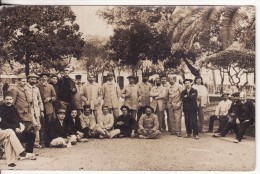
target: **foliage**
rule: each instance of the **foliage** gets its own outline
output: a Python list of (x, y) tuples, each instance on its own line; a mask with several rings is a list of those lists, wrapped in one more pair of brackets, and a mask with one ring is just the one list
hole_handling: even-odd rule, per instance
[(55, 68), (57, 70), (63, 69), (70, 61), (71, 57), (81, 58), (81, 50), (84, 44), (84, 42), (79, 31), (79, 26), (75, 22), (76, 17), (70, 7), (64, 6), (15, 6), (13, 7), (3, 7), (1, 11), (1, 16), (0, 20), (1, 28), (1, 35), (0, 40), (2, 44), (7, 46), (9, 48), (1, 51), (0, 49), (1, 55), (8, 55), (8, 60), (16, 60), (23, 64), (26, 64), (26, 73), (29, 74), (29, 63), (34, 62), (42, 64), (47, 67)]

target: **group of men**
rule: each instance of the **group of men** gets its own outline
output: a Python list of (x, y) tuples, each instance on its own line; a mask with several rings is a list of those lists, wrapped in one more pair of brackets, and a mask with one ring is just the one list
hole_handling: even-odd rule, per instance
[[(88, 83), (82, 84), (80, 75), (76, 75), (75, 81), (69, 77), (69, 69), (65, 68), (62, 77), (44, 72), (39, 75), (31, 74), (27, 77), (24, 75), (18, 75), (18, 85), (11, 91), (4, 94), (4, 104), (0, 106), (0, 129), (0, 141), (5, 147), (11, 149), (6, 151), (8, 158), (13, 160), (6, 161), (13, 166), (15, 157), (22, 153), (28, 158), (34, 157), (33, 152), (34, 147), (39, 148), (43, 145), (46, 147), (69, 147), (79, 141), (86, 142), (90, 138), (137, 137), (144, 139), (151, 138), (156, 138), (160, 136), (162, 132), (166, 131), (166, 124), (171, 135), (182, 137), (181, 125), (182, 113), (184, 113), (186, 130), (187, 134), (183, 137), (188, 138), (193, 134), (195, 139), (199, 139), (198, 133), (203, 131), (203, 121), (204, 113), (203, 109), (209, 102), (206, 89), (201, 83), (203, 78), (199, 77), (195, 77), (196, 85), (192, 85), (193, 79), (186, 79), (183, 81), (184, 87), (177, 82), (175, 77), (167, 77), (163, 75), (154, 80), (154, 85), (148, 82), (149, 76), (143, 75), (141, 83), (136, 84), (136, 76), (128, 76), (129, 82), (121, 91), (119, 86), (114, 80), (114, 74), (110, 72), (107, 73), (107, 82), (101, 86), (96, 83), (94, 75), (88, 75)], [(237, 142), (241, 141), (243, 135), (250, 124), (252, 124), (254, 116), (254, 105), (246, 100), (246, 96), (242, 93), (244, 99), (239, 102), (237, 98), (233, 103), (226, 102), (227, 96), (223, 96), (224, 102), (220, 103), (215, 115), (211, 117), (209, 132), (213, 130), (213, 121), (218, 118), (221, 122), (219, 132), (215, 137), (224, 136), (232, 127), (237, 134)], [(236, 118), (236, 122), (226, 121), (221, 117), (229, 115)], [(17, 147), (17, 140), (23, 143), (26, 143), (26, 147), (23, 151), (21, 146)], [(120, 98), (124, 98), (124, 104), (120, 107)], [(4, 130), (8, 130), (8, 133), (1, 136)], [(16, 138), (13, 144), (11, 140), (14, 135)], [(123, 114), (119, 116), (119, 108)], [(236, 126), (240, 123), (240, 127)], [(3, 142), (10, 142), (10, 144)]]

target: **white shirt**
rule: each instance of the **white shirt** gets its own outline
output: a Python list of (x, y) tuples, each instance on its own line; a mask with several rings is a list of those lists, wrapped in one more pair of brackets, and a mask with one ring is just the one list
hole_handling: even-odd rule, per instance
[(231, 101), (227, 99), (226, 101), (223, 100), (217, 105), (215, 113), (216, 116), (223, 115), (221, 116), (226, 116), (228, 114), (228, 110), (230, 109), (232, 103)]

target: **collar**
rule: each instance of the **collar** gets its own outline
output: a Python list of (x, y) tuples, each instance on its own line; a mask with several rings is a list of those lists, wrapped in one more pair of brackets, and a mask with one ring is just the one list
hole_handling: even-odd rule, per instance
[(107, 81), (107, 84), (111, 85), (115, 83), (112, 81)]

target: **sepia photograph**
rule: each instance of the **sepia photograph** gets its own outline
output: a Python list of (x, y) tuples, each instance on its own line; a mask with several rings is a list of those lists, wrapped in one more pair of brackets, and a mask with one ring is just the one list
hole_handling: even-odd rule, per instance
[(23, 171), (27, 170), (84, 171), (208, 171), (251, 172), (256, 169), (256, 114), (255, 110), (256, 90), (256, 6), (252, 5), (86, 5), (79, 6), (51, 5), (6, 5), (0, 5), (0, 170), (7, 170)]

